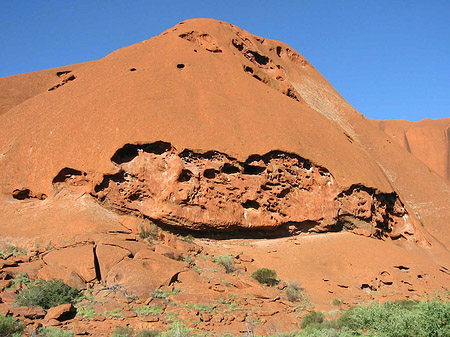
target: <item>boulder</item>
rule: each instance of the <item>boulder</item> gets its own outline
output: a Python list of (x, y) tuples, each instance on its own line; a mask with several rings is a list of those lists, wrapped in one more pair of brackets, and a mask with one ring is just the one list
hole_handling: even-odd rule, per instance
[(141, 296), (149, 296), (156, 288), (173, 282), (176, 275), (185, 269), (185, 264), (155, 253), (150, 250), (146, 252), (146, 259), (124, 259), (112, 268), (109, 272), (106, 278), (107, 285), (122, 285), (129, 293)]
[(43, 308), (39, 307), (31, 306), (22, 306), (18, 307), (12, 307), (9, 309), (10, 313), (14, 316), (19, 316), (31, 319), (35, 319), (42, 318), (45, 316), (45, 312)]
[(101, 278), (106, 277), (113, 266), (114, 266), (125, 258), (130, 256), (131, 252), (127, 249), (121, 247), (104, 244), (99, 244), (96, 248), (96, 254), (100, 270)]
[(96, 273), (94, 261), (94, 246), (90, 244), (74, 247), (68, 247), (53, 251), (43, 257), (44, 262), (49, 266), (63, 267), (70, 271), (74, 271), (86, 282), (90, 282), (96, 279)]
[(73, 317), (76, 312), (76, 311), (75, 307), (71, 304), (63, 304), (49, 309), (46, 314), (44, 320), (49, 321), (55, 319), (55, 320), (62, 321), (69, 318), (73, 318)]
[(54, 266), (46, 265), (38, 271), (37, 276), (40, 279), (46, 280), (57, 279), (61, 279), (65, 283), (73, 287), (78, 289), (82, 289), (86, 288), (85, 281), (75, 272), (70, 270), (63, 266), (52, 265)]

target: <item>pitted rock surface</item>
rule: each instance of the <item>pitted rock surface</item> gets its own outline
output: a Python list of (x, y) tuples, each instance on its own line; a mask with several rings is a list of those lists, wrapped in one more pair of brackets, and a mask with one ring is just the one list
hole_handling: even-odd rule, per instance
[[(104, 176), (104, 180), (94, 188), (93, 194), (107, 206), (127, 211), (134, 211), (163, 225), (198, 231), (211, 230), (222, 231), (259, 229), (267, 232), (279, 230), (291, 234), (310, 231), (317, 232), (336, 231), (359, 228), (369, 231), (371, 235), (380, 238), (395, 233), (395, 238), (414, 235), (413, 225), (408, 223), (405, 209), (395, 193), (379, 193), (373, 189), (356, 185), (345, 191), (340, 191), (329, 171), (297, 155), (275, 150), (263, 155), (252, 155), (243, 163), (225, 154), (214, 151), (199, 154), (189, 150), (179, 152), (169, 143), (160, 141), (152, 144), (135, 145), (127, 144), (116, 152), (112, 158), (118, 169), (118, 174)], [(67, 183), (73, 187), (77, 177), (67, 177)], [(71, 171), (78, 172), (83, 181), (88, 178), (75, 169)]]

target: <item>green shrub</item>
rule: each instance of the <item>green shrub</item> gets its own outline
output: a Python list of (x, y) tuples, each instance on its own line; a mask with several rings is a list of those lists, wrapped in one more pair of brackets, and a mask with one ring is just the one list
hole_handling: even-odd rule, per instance
[(46, 281), (38, 280), (34, 284), (30, 285), (28, 289), (24, 290), (17, 296), (16, 303), (21, 306), (39, 306), (46, 310), (59, 305), (67, 303), (74, 304), (75, 300), (80, 296), (80, 291), (67, 285), (61, 280), (54, 280)]
[(133, 329), (129, 327), (123, 327), (120, 326), (116, 327), (113, 333), (112, 337), (130, 337), (134, 336), (134, 329)]
[(38, 336), (41, 337), (73, 337), (74, 333), (71, 331), (66, 331), (58, 328), (52, 327), (42, 327), (38, 329)]
[(171, 324), (168, 330), (162, 334), (162, 336), (167, 337), (186, 337), (190, 335), (190, 328), (188, 327), (184, 324), (180, 322), (176, 322), (172, 324)]
[(235, 264), (234, 257), (230, 255), (222, 255), (218, 256), (215, 256), (214, 258), (214, 262), (220, 265), (225, 268), (226, 273), (231, 273), (235, 271)]
[(275, 271), (270, 269), (264, 268), (255, 271), (252, 275), (252, 277), (262, 284), (268, 284), (266, 285), (272, 286), (278, 283), (277, 275)]
[(20, 336), (25, 327), (22, 323), (16, 321), (11, 317), (0, 314), (0, 336), (5, 337), (11, 337)]
[(76, 306), (77, 314), (82, 316), (85, 318), (91, 319), (95, 317), (96, 315), (95, 308), (79, 305)]
[(322, 323), (324, 322), (324, 316), (322, 312), (317, 312), (313, 310), (307, 315), (303, 317), (301, 324), (301, 328), (303, 328), (303, 329), (311, 325), (313, 325), (316, 327)]
[(135, 308), (134, 311), (138, 314), (143, 316), (154, 315), (159, 315), (163, 312), (163, 308), (159, 306), (155, 306), (146, 305)]
[(26, 273), (18, 273), (14, 278), (12, 281), (12, 285), (9, 287), (7, 288), (16, 289), (20, 285), (24, 285), (27, 287), (29, 287), (32, 283), (32, 281), (31, 281)]
[(5, 250), (0, 250), (0, 257), (4, 258), (8, 258), (10, 256), (26, 255), (27, 253), (27, 251), (19, 247), (11, 245), (8, 245)]
[(161, 332), (157, 330), (142, 330), (136, 334), (136, 337), (157, 337), (161, 335)]
[(437, 337), (450, 336), (450, 302), (437, 299), (432, 301), (418, 302), (411, 301), (405, 302), (387, 302), (381, 305), (375, 304), (368, 306), (361, 306), (352, 308), (347, 311), (339, 318), (338, 322), (339, 326), (347, 328), (358, 334), (362, 334), (367, 331), (368, 335), (373, 335), (387, 337)]
[(170, 295), (173, 295), (181, 292), (182, 291), (178, 289), (174, 289), (171, 291), (166, 291), (159, 289), (155, 289), (155, 290), (152, 294), (152, 298), (159, 298), (161, 299), (170, 300)]

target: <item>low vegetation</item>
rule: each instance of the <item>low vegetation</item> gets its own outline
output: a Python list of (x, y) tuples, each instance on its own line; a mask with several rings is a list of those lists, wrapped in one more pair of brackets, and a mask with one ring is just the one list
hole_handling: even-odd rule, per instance
[(158, 237), (159, 229), (156, 225), (151, 225), (147, 226), (141, 225), (140, 227), (140, 231), (139, 235), (142, 239), (146, 239), (150, 243)]
[(38, 329), (38, 336), (41, 337), (73, 337), (75, 332), (63, 330), (55, 327), (42, 327)]
[(255, 271), (252, 275), (252, 277), (262, 284), (265, 284), (271, 286), (276, 285), (279, 281), (277, 278), (277, 274), (274, 270), (265, 268), (263, 268)]
[(414, 301), (388, 302), (381, 304), (376, 303), (368, 306), (358, 306), (345, 311), (337, 320), (327, 321), (322, 313), (312, 312), (303, 318), (301, 326), (306, 330), (290, 335), (293, 337), (336, 336), (344, 337), (357, 336), (396, 337), (441, 337), (450, 336), (450, 302), (442, 300), (438, 298), (431, 301), (418, 302)]
[(80, 291), (67, 285), (61, 280), (51, 280), (47, 281), (39, 280), (29, 285), (28, 289), (25, 289), (20, 292), (16, 299), (16, 303), (20, 306), (39, 306), (46, 310), (59, 305), (69, 303), (74, 304), (76, 300), (80, 295)]
[(25, 329), (25, 326), (19, 322), (15, 321), (12, 317), (5, 316), (2, 314), (0, 314), (0, 336), (5, 337), (16, 337), (21, 336), (22, 331)]
[(27, 251), (19, 247), (11, 245), (10, 245), (5, 248), (6, 249), (0, 250), (0, 257), (3, 258), (7, 258), (11, 256), (26, 255), (27, 253)]
[(235, 271), (235, 264), (234, 257), (230, 255), (220, 255), (214, 257), (214, 262), (220, 265), (225, 269), (226, 273), (231, 273)]
[(289, 282), (284, 290), (285, 293), (289, 301), (294, 302), (299, 302), (304, 301), (307, 299), (305, 295), (302, 291), (300, 287), (300, 283), (296, 282)]

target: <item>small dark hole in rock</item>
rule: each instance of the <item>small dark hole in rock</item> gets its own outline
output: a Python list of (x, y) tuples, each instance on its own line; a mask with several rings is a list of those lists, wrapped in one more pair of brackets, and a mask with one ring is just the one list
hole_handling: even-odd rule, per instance
[(244, 66), (244, 71), (252, 74), (254, 73), (254, 71), (251, 67), (247, 66)]
[(195, 50), (194, 48), (194, 52), (197, 52), (196, 48)]
[(72, 71), (60, 71), (55, 74), (59, 77), (60, 77), (67, 74), (71, 72)]
[(181, 172), (179, 178), (178, 176), (178, 181), (181, 182), (186, 182), (190, 180), (193, 175), (191, 171), (184, 169)]
[(280, 57), (282, 49), (282, 47), (281, 46), (277, 46), (276, 51), (278, 57)]
[(127, 198), (131, 201), (135, 201), (139, 199), (140, 198), (140, 194), (141, 193), (137, 192), (132, 194)]
[(253, 75), (254, 78), (260, 81), (262, 81), (262, 80), (259, 76), (255, 75)]
[(393, 266), (396, 268), (400, 270), (408, 270), (411, 268), (401, 265), (397, 265), (399, 266)]
[(263, 172), (266, 168), (264, 167), (258, 166), (248, 165), (244, 167), (244, 174), (253, 175), (257, 175)]
[[(82, 172), (81, 171), (69, 168), (63, 168), (55, 177), (52, 182), (53, 184), (58, 183), (64, 182), (65, 181), (71, 177), (74, 176), (81, 176), (82, 174)], [(85, 176), (87, 175), (85, 174), (84, 174)]]
[(247, 53), (251, 54), (256, 62), (261, 65), (266, 65), (269, 61), (270, 60), (269, 57), (262, 55), (255, 51), (249, 50)]
[(233, 39), (232, 42), (233, 46), (239, 50), (240, 51), (242, 51), (244, 47), (243, 43), (241, 42), (240, 44), (237, 40)]
[(213, 169), (206, 169), (203, 174), (205, 178), (211, 179), (215, 178), (215, 177), (218, 172), (217, 170)]
[(299, 100), (295, 94), (293, 90), (293, 89), (288, 88), (285, 94), (289, 97), (296, 100), (296, 101), (300, 101)]
[(177, 68), (180, 69), (182, 69), (186, 66), (183, 64), (177, 64)]
[(228, 163), (225, 163), (223, 167), (221, 168), (221, 172), (228, 174), (239, 173), (240, 171), (241, 170), (237, 167)]
[(246, 202), (242, 203), (242, 205), (245, 209), (254, 208), (252, 209), (257, 209), (261, 206), (260, 205), (257, 201), (253, 200), (247, 200)]
[(133, 71), (132, 72), (137, 70), (135, 69), (137, 68), (130, 68), (129, 71)]
[(32, 198), (32, 195), (30, 190), (29, 189), (17, 190), (18, 189), (14, 190), (12, 195), (14, 199), (20, 200), (24, 200), (27, 199)]

